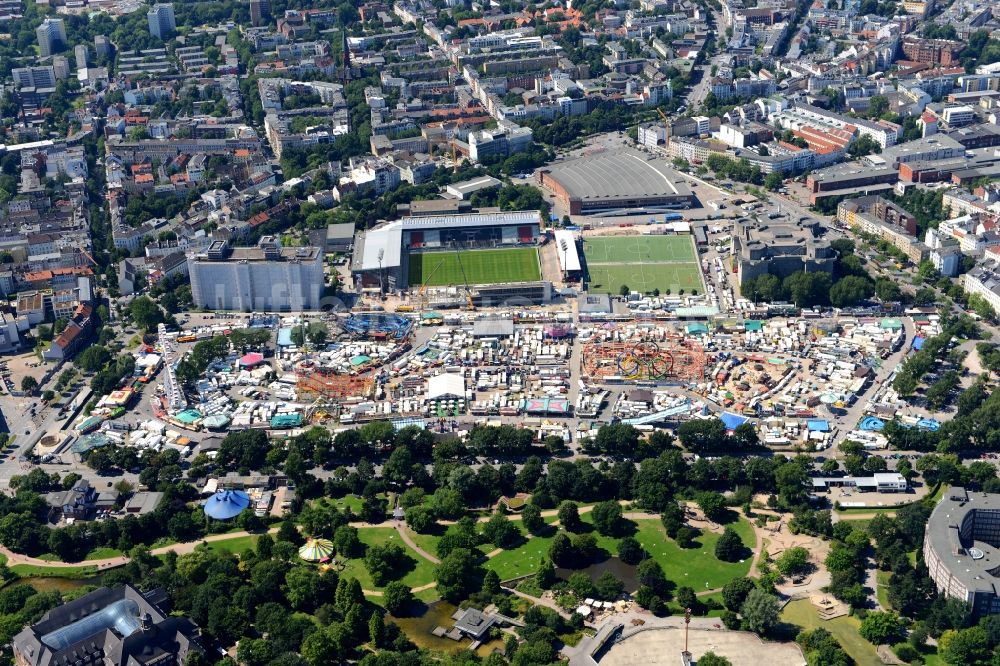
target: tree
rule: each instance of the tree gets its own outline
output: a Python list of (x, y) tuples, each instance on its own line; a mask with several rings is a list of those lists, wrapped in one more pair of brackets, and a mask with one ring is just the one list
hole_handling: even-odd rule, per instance
[(520, 533), (516, 526), (504, 515), (500, 513), (494, 513), (487, 522), (483, 525), (482, 532), (484, 538), (498, 548), (509, 548), (514, 545), (520, 540)]
[(380, 647), (384, 642), (386, 629), (382, 613), (376, 611), (371, 614), (368, 625), (369, 640), (373, 647)]
[(979, 626), (964, 629), (946, 631), (939, 640), (939, 653), (945, 662), (954, 666), (986, 663), (990, 654), (990, 647), (985, 629)]
[(732, 666), (732, 662), (727, 658), (717, 655), (713, 652), (709, 651), (700, 657), (696, 662), (697, 666)]
[(710, 491), (706, 491), (698, 494), (696, 501), (708, 520), (715, 522), (719, 522), (725, 517), (726, 513), (725, 498), (719, 493)]
[(874, 289), (870, 281), (862, 277), (849, 275), (840, 279), (831, 287), (829, 296), (831, 304), (836, 307), (851, 307), (868, 299), (874, 293)]
[(783, 183), (783, 178), (781, 172), (770, 172), (765, 178), (764, 185), (769, 191), (776, 191), (780, 189)]
[(788, 576), (803, 573), (809, 568), (809, 551), (802, 547), (794, 547), (786, 550), (778, 559), (776, 565), (779, 571), (784, 575)]
[(739, 577), (731, 580), (724, 585), (722, 589), (723, 602), (726, 608), (732, 611), (739, 611), (750, 592), (756, 588), (752, 579), (745, 577)]
[(415, 600), (413, 595), (409, 586), (399, 581), (392, 581), (384, 588), (382, 600), (387, 611), (396, 617), (403, 617), (412, 606)]
[(900, 618), (895, 612), (869, 611), (859, 627), (860, 635), (874, 645), (893, 643), (900, 634), (901, 630)]
[(369, 546), (366, 552), (364, 560), (365, 567), (376, 586), (381, 586), (388, 578), (395, 578), (403, 573), (404, 563), (409, 559), (401, 545), (394, 543), (386, 543)]
[(22, 378), (20, 383), (20, 387), (22, 391), (29, 394), (33, 394), (37, 389), (39, 385), (37, 380), (33, 377), (29, 375)]
[(634, 537), (624, 537), (619, 542), (617, 548), (617, 555), (622, 562), (633, 565), (637, 564), (646, 557), (646, 553), (640, 543)]
[(488, 569), (484, 576), (481, 591), (485, 594), (493, 596), (501, 593), (501, 588), (499, 576), (493, 569)]
[(128, 309), (129, 318), (139, 327), (147, 331), (151, 331), (156, 329), (157, 325), (164, 321), (164, 313), (154, 301), (147, 296), (139, 296), (130, 303)]
[(599, 597), (609, 601), (618, 599), (624, 591), (624, 584), (610, 571), (604, 571), (595, 582), (596, 591)]
[(726, 428), (720, 419), (698, 419), (686, 421), (677, 430), (678, 438), (683, 446), (688, 450), (695, 453), (710, 451), (722, 448), (726, 442)]
[(445, 557), (438, 566), (437, 571), (438, 590), (444, 599), (454, 603), (466, 598), (469, 594), (477, 589), (479, 580), (482, 576), (482, 569), (472, 551), (464, 548), (456, 548)]
[(776, 597), (759, 589), (753, 589), (748, 595), (741, 608), (740, 612), (743, 627), (762, 636), (772, 629), (778, 622), (779, 601)]
[(529, 532), (536, 535), (548, 528), (547, 527), (541, 514), (541, 509), (537, 506), (533, 504), (526, 504), (521, 512), (522, 523)]
[(848, 149), (848, 154), (853, 158), (860, 158), (875, 153), (880, 153), (882, 150), (880, 145), (868, 135), (860, 135)]
[(595, 504), (591, 514), (594, 525), (599, 533), (603, 535), (609, 536), (617, 534), (623, 529), (623, 515), (621, 506), (617, 501), (609, 500)]
[(328, 630), (319, 630), (309, 635), (302, 644), (301, 651), (302, 656), (308, 661), (311, 666), (325, 666), (333, 663), (337, 663), (339, 655), (338, 646), (332, 638)]
[(564, 501), (559, 507), (557, 515), (561, 526), (566, 530), (570, 532), (578, 532), (582, 529), (583, 524), (580, 518), (576, 503), (569, 501)]
[(716, 543), (715, 550), (715, 556), (722, 561), (731, 562), (737, 562), (744, 554), (746, 548), (738, 534), (731, 528), (727, 527)]
[(536, 583), (543, 589), (548, 589), (556, 582), (556, 574), (552, 562), (546, 558), (542, 558), (536, 575)]
[(630, 290), (628, 286), (623, 284), (620, 289), (619, 293), (622, 297), (626, 297), (630, 294)]

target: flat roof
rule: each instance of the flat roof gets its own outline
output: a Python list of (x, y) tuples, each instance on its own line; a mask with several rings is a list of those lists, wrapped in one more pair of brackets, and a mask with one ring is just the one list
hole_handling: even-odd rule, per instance
[[(1000, 512), (1000, 494), (991, 494), (979, 492), (969, 492), (959, 486), (949, 489), (934, 509), (927, 523), (925, 534), (925, 548), (929, 546), (953, 578), (957, 579), (971, 594), (978, 591), (988, 594), (996, 594), (998, 579), (993, 573), (997, 567), (997, 551), (993, 545), (973, 540), (975, 528), (969, 538), (963, 539), (959, 529), (969, 512)], [(975, 558), (968, 553), (974, 547), (990, 557)]]
[(331, 224), (327, 226), (327, 231), (326, 236), (328, 240), (349, 240), (353, 239), (355, 231), (355, 227), (353, 223), (342, 223), (340, 224)]
[(547, 177), (559, 183), (571, 198), (587, 201), (604, 201), (616, 199), (652, 199), (664, 197), (690, 197), (691, 191), (680, 175), (663, 160), (629, 149), (621, 149), (582, 157), (547, 167)]

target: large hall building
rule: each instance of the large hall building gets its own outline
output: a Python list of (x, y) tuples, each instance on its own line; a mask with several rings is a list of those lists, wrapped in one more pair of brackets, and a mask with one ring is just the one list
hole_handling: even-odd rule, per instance
[(940, 593), (961, 600), (977, 615), (1000, 613), (1000, 510), (1000, 495), (969, 491), (959, 487), (952, 487), (935, 507), (926, 525), (923, 552), (928, 572)]
[(590, 214), (613, 215), (642, 214), (689, 208), (695, 205), (696, 200), (682, 176), (661, 159), (632, 149), (618, 149), (581, 157), (545, 167), (537, 172), (538, 185), (553, 194), (570, 215), (586, 215)]

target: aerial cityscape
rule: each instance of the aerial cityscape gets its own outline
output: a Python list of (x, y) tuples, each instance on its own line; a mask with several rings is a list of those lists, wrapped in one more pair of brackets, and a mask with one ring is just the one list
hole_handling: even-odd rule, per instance
[(988, 0), (223, 0), (0, 0), (0, 663), (21, 666), (662, 666), (1000, 666), (1000, 11)]

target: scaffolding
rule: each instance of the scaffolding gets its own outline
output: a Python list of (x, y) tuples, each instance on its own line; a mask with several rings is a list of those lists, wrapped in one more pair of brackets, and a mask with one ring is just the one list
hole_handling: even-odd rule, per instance
[(703, 381), (706, 362), (706, 355), (702, 346), (697, 342), (662, 328), (646, 328), (628, 331), (618, 328), (606, 329), (589, 339), (584, 346), (581, 359), (582, 372), (585, 378), (594, 381), (612, 380), (676, 383), (696, 383)]

